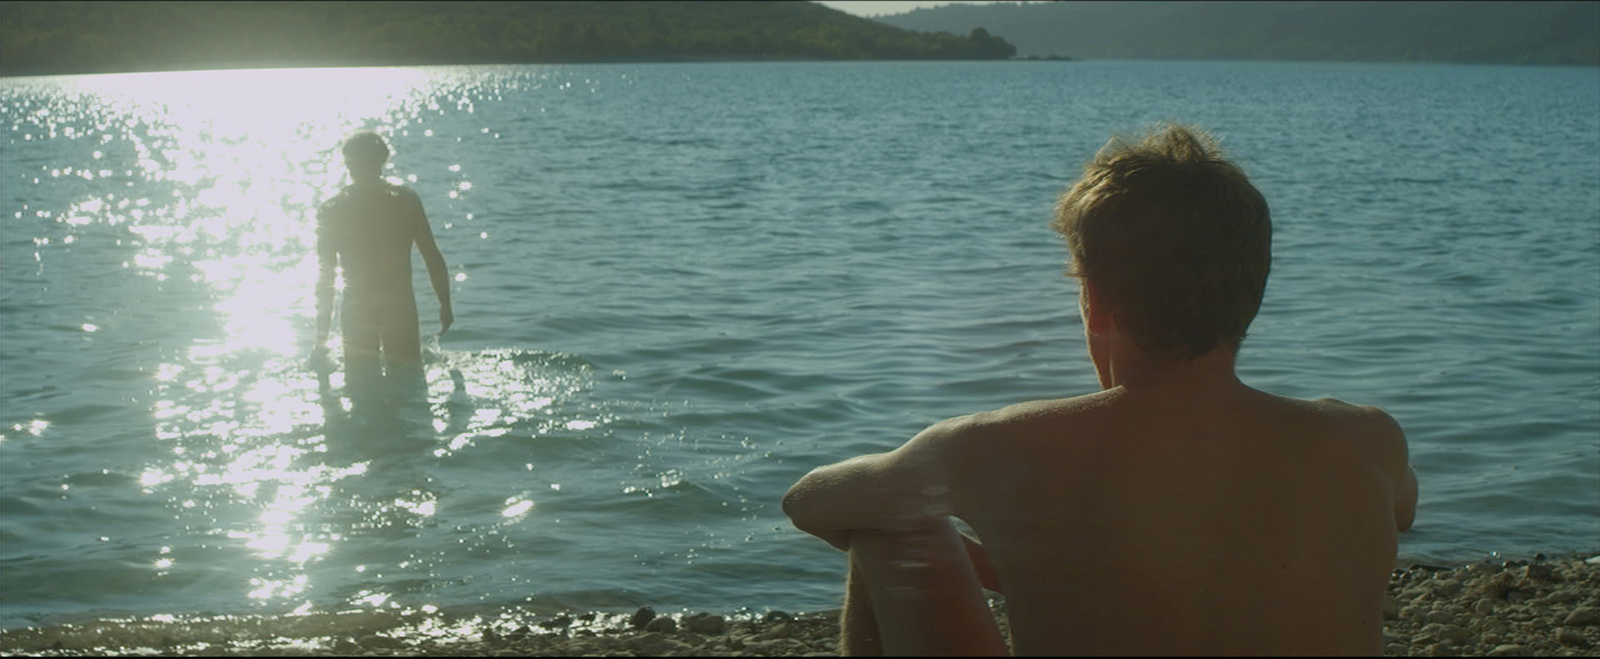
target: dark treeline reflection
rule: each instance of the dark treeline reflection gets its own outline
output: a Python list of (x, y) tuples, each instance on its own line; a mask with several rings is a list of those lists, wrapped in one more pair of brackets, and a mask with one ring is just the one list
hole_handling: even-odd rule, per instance
[(420, 2), (7, 2), (0, 19), (0, 74), (22, 75), (244, 67), (333, 66), (648, 61), (828, 59), (1006, 59), (1016, 54), (1014, 46), (980, 28), (957, 34), (912, 32), (807, 2)]

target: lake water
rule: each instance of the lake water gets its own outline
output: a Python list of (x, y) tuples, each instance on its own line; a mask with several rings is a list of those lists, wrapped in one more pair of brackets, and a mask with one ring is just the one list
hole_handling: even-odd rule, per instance
[[(0, 98), (0, 627), (151, 616), (264, 616), (267, 625), (352, 610), (453, 616), (570, 610), (822, 611), (839, 605), (843, 557), (788, 525), (778, 506), (783, 490), (813, 466), (890, 448), (939, 419), (1029, 400), (1095, 391), (1062, 246), (1047, 225), (1054, 198), (1110, 134), (1173, 118), (1217, 131), (1271, 203), (1276, 226), (1274, 271), (1239, 367), (1245, 382), (1292, 397), (1332, 397), (1387, 408), (1406, 428), (1422, 491), (1416, 528), (1401, 537), (1402, 564), (1600, 550), (1600, 69), (1192, 61), (524, 66), (163, 73), (3, 80)], [(320, 392), (305, 358), (313, 335), (313, 208), (340, 187), (339, 139), (364, 126), (392, 135), (392, 176), (420, 192), (454, 280), (456, 328), (429, 346), (428, 400), (403, 412), (366, 414)], [(439, 329), (421, 262), (415, 269), (424, 332)]]

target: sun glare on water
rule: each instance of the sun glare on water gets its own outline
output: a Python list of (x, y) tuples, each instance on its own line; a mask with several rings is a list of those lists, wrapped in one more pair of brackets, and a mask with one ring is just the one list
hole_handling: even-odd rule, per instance
[(94, 199), (79, 206), (84, 213), (120, 208), (130, 230), (151, 240), (132, 266), (164, 275), (175, 260), (192, 269), (216, 295), (215, 310), (226, 320), (227, 350), (262, 349), (285, 356), (299, 352), (294, 325), (314, 309), (308, 298), (314, 273), (314, 209), (345, 177), (337, 152), (340, 139), (357, 129), (391, 126), (404, 118), (398, 115), (427, 80), (429, 73), (413, 69), (271, 69), (82, 76), (73, 80), (72, 91), (98, 101), (101, 116), (128, 118), (127, 136), (137, 153), (140, 178), (174, 183), (173, 199)]
[[(44, 138), (100, 135), (91, 156), (97, 167), (54, 169), (52, 176), (78, 176), (92, 182), (93, 197), (76, 202), (60, 220), (76, 230), (96, 223), (116, 227), (135, 238), (135, 254), (121, 265), (130, 274), (173, 283), (186, 280), (200, 290), (221, 333), (201, 328), (189, 348), (154, 368), (152, 420), (168, 457), (147, 467), (137, 481), (146, 495), (169, 496), (182, 513), (203, 516), (263, 563), (242, 587), (246, 599), (263, 603), (301, 599), (311, 585), (307, 566), (323, 561), (348, 534), (306, 516), (348, 484), (340, 482), (367, 474), (370, 461), (355, 456), (333, 461), (310, 459), (329, 451), (326, 421), (351, 407), (347, 399), (332, 408), (305, 363), (314, 313), (315, 209), (347, 180), (337, 147), (354, 130), (403, 128), (436, 90), (438, 73), (414, 69), (288, 69), (76, 76), (57, 80), (56, 102), (29, 117)], [(419, 491), (365, 512), (369, 517), (432, 515), (432, 493)], [(194, 549), (164, 545), (149, 565), (163, 578), (187, 567)], [(84, 333), (103, 329), (86, 323)]]
[[(47, 165), (38, 176), (65, 179), (84, 195), (35, 212), (41, 220), (58, 222), (68, 235), (35, 237), (35, 262), (64, 244), (78, 247), (74, 258), (100, 258), (107, 271), (154, 280), (160, 299), (129, 301), (172, 338), (155, 348), (135, 346), (148, 379), (152, 447), (136, 478), (139, 495), (163, 501), (182, 530), (162, 534), (143, 566), (156, 578), (179, 584), (198, 574), (226, 573), (241, 603), (306, 612), (316, 608), (396, 608), (390, 581), (396, 573), (426, 572), (443, 560), (414, 548), (393, 562), (363, 543), (385, 543), (441, 521), (452, 509), (422, 466), (496, 441), (512, 432), (603, 432), (611, 417), (560, 404), (587, 385), (587, 366), (551, 363), (538, 351), (514, 347), (451, 351), (430, 343), (425, 400), (361, 410), (337, 367), (322, 380), (308, 360), (315, 324), (316, 208), (349, 181), (338, 146), (354, 130), (373, 129), (397, 142), (395, 168), (411, 186), (431, 170), (406, 160), (405, 139), (457, 143), (466, 129), (470, 139), (499, 139), (489, 128), (431, 121), (452, 109), (473, 114), (472, 101), (493, 95), (469, 86), (482, 80), (448, 68), (332, 68), (94, 75), (7, 82), (7, 98), (34, 104), (16, 113), (18, 140), (51, 142), (43, 152), (69, 161)], [(479, 521), (493, 533), (545, 519), (536, 497), (518, 489)], [(449, 187), (437, 197), (459, 206), (476, 191), (453, 158), (436, 164)], [(86, 318), (71, 327), (107, 344), (123, 341), (133, 320)], [(8, 425), (11, 436), (48, 434), (50, 420)], [(437, 236), (451, 229), (453, 219), (429, 208)], [(452, 282), (467, 281), (466, 272), (452, 270)], [(329, 342), (338, 357), (340, 331)]]

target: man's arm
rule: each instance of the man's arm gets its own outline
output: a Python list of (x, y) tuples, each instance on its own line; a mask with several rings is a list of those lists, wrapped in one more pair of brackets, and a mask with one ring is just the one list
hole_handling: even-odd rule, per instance
[(1397, 530), (1402, 531), (1408, 530), (1412, 527), (1415, 517), (1415, 510), (1418, 498), (1418, 484), (1415, 472), (1411, 466), (1407, 465), (1396, 503), (1396, 514)]
[(1409, 463), (1408, 447), (1403, 430), (1395, 419), (1381, 409), (1374, 407), (1365, 407), (1366, 411), (1374, 416), (1378, 426), (1379, 438), (1386, 450), (1387, 465), (1395, 476), (1394, 487), (1394, 514), (1397, 530), (1405, 531), (1411, 528), (1415, 519), (1415, 511), (1418, 499), (1418, 483), (1415, 471)]
[(886, 453), (865, 455), (813, 470), (788, 490), (783, 499), (783, 509), (798, 529), (823, 539), (840, 550), (848, 550), (850, 531), (858, 529), (894, 531), (905, 529), (916, 521), (947, 516), (953, 513), (951, 473), (950, 454), (957, 439), (953, 421), (945, 421), (927, 429), (899, 448)]
[(446, 263), (439, 249), (419, 198), (415, 209), (419, 224), (415, 241), (422, 256), (428, 272), (431, 284), (440, 305), (441, 334), (449, 329), (453, 322), (453, 313), (449, 287), (449, 275)]
[(996, 592), (1003, 593), (999, 580), (986, 551), (979, 541), (969, 536), (962, 534), (967, 553), (982, 586), (987, 589)]

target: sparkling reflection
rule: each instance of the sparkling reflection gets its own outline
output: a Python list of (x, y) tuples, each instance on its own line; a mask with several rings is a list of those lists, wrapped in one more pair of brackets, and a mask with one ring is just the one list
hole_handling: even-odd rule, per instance
[[(473, 113), (472, 99), (447, 69), (305, 69), (79, 76), (22, 83), (54, 86), (12, 129), (25, 140), (70, 140), (84, 144), (84, 163), (44, 165), (33, 177), (81, 187), (83, 195), (65, 208), (24, 210), (67, 231), (33, 239), (34, 261), (43, 270), (48, 252), (100, 235), (123, 246), (121, 272), (163, 284), (171, 294), (198, 295), (213, 326), (173, 325), (194, 338), (182, 350), (160, 356), (147, 371), (153, 397), (149, 412), (158, 445), (134, 481), (142, 494), (167, 500), (182, 530), (164, 537), (145, 565), (158, 576), (176, 575), (239, 556), (254, 562), (244, 573), (227, 564), (241, 600), (306, 616), (323, 605), (398, 608), (396, 578), (427, 575), (443, 558), (411, 551), (395, 559), (391, 542), (431, 530), (448, 495), (429, 473), (454, 456), (488, 444), (575, 427), (558, 407), (588, 385), (588, 366), (525, 350), (455, 351), (429, 345), (425, 389), (416, 400), (393, 399), (366, 411), (346, 393), (342, 371), (320, 380), (306, 362), (314, 317), (314, 209), (345, 182), (336, 147), (355, 129), (374, 128), (414, 142), (397, 142), (394, 182), (437, 184), (437, 204), (428, 208), (442, 244), (452, 229), (473, 240), (487, 237), (468, 213), (442, 213), (441, 206), (466, 209), (477, 191), (458, 157), (427, 163), (406, 160), (406, 144), (499, 138), (495, 132), (457, 134), (422, 124), (445, 111)], [(484, 527), (531, 522), (538, 517), (533, 500), (517, 494), (485, 516)], [(85, 318), (70, 327), (101, 336), (117, 329), (110, 320)], [(39, 436), (51, 423), (43, 419), (10, 425), (13, 432)], [(359, 579), (327, 584), (325, 563)], [(591, 413), (581, 427), (595, 429), (609, 420)], [(467, 282), (467, 272), (452, 272), (453, 282)]]

